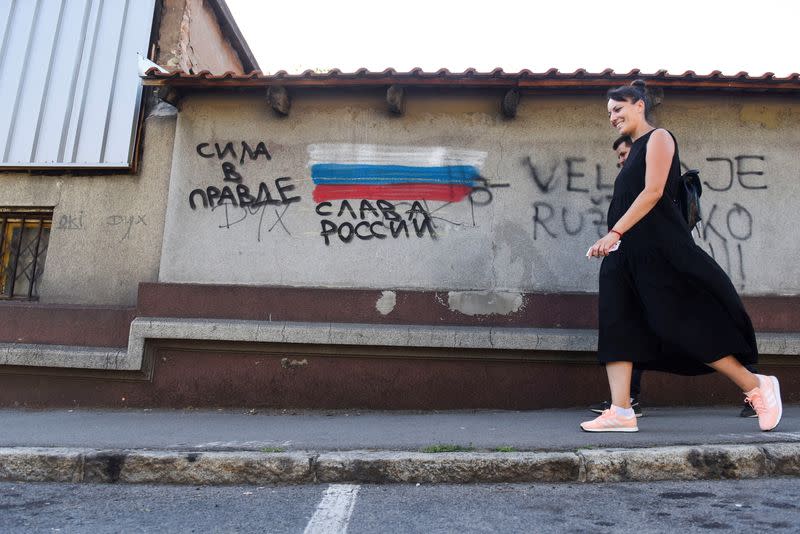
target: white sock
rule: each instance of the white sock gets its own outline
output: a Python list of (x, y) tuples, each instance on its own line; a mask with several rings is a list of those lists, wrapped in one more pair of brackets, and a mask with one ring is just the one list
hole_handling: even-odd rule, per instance
[(635, 414), (633, 408), (622, 408), (613, 404), (612, 407), (617, 414), (623, 417), (628, 418), (635, 417)]

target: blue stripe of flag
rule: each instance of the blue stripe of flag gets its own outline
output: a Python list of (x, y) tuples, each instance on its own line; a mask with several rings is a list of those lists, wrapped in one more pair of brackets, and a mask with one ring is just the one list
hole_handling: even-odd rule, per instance
[(311, 168), (312, 181), (316, 184), (351, 184), (382, 185), (404, 183), (425, 183), (471, 185), (480, 176), (477, 167), (469, 165), (459, 165), (432, 167), (418, 166), (352, 164), (314, 164)]

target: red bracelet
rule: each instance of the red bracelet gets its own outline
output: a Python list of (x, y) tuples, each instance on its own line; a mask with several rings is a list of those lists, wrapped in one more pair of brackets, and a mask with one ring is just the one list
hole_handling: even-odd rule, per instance
[(614, 229), (611, 229), (610, 232), (616, 233), (619, 237), (621, 239), (623, 235), (622, 233)]

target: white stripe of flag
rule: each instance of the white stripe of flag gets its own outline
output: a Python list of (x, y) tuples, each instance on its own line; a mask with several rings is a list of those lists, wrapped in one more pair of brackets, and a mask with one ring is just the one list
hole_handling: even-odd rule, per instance
[(487, 152), (475, 150), (446, 147), (414, 146), (399, 146), (360, 144), (311, 144), (307, 148), (309, 158), (308, 166), (319, 164), (345, 164), (388, 165), (441, 167), (455, 165), (468, 165), (481, 168), (487, 157)]

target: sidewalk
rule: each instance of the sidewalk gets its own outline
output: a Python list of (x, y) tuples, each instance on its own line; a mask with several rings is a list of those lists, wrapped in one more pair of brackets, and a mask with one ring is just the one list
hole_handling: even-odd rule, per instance
[[(775, 432), (759, 432), (756, 420), (738, 418), (738, 407), (690, 408), (646, 408), (637, 434), (590, 434), (579, 431), (578, 423), (593, 416), (585, 410), (430, 412), (421, 413), (352, 411), (310, 412), (223, 410), (0, 410), (0, 479), (105, 482), (143, 482), (192, 484), (355, 482), (419, 482), (590, 481), (738, 478), (784, 475), (800, 476), (800, 406), (785, 406), (782, 422)], [(454, 447), (456, 452), (430, 452)]]

